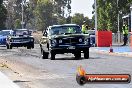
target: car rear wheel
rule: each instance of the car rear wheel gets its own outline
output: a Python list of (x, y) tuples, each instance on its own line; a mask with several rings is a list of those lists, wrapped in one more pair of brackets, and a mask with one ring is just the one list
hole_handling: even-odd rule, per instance
[(7, 45), (7, 49), (12, 49), (12, 46), (7, 44), (6, 47)]
[(10, 44), (10, 49), (12, 49), (12, 46)]
[(9, 49), (9, 45), (6, 45), (7, 49)]

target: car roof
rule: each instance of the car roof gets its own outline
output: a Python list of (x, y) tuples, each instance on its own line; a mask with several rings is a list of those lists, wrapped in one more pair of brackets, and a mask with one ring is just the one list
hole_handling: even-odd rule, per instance
[(63, 24), (61, 25), (56, 25), (50, 26), (50, 28), (55, 27), (67, 26), (80, 26), (76, 24)]
[(59, 27), (72, 26), (77, 26), (81, 27), (79, 25), (75, 24), (63, 24), (61, 25), (53, 25), (48, 27), (47, 29), (50, 30), (50, 29), (55, 27)]
[(14, 29), (17, 30), (29, 30), (27, 29)]
[(14, 31), (12, 30), (0, 30), (3, 31)]

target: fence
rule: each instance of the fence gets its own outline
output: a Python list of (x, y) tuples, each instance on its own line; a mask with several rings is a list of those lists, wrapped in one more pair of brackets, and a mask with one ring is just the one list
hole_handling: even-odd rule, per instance
[[(116, 33), (112, 33), (112, 42), (113, 44), (118, 43), (118, 34)], [(120, 43), (123, 43), (123, 35), (124, 34), (120, 33)], [(130, 36), (131, 34), (129, 32), (128, 37), (128, 44), (130, 44)]]

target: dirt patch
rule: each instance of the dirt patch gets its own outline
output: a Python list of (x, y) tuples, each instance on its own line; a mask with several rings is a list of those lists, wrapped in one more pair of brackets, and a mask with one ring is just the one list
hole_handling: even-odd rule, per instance
[(0, 58), (0, 71), (10, 78), (11, 80), (22, 88), (35, 88), (37, 87), (32, 87), (33, 81), (31, 81), (35, 79), (33, 78), (28, 78), (27, 76), (31, 77), (34, 76), (38, 76), (39, 75), (36, 70), (37, 69), (32, 68), (31, 66), (27, 66), (26, 64), (16, 61), (8, 60), (7, 62), (6, 58), (2, 58), (4, 57)]

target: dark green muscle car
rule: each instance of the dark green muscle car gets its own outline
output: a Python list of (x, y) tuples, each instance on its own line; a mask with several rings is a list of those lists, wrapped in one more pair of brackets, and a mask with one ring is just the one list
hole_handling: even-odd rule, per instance
[(33, 36), (29, 33), (29, 30), (25, 29), (17, 29), (15, 30), (14, 30), (13, 34), (7, 37), (6, 42), (7, 49), (12, 49), (14, 47), (27, 47), (27, 49), (35, 48), (34, 47), (34, 40)]
[(48, 29), (43, 33), (43, 37), (40, 40), (40, 45), (42, 56), (43, 59), (47, 59), (49, 55), (50, 57), (50, 59), (53, 60), (55, 59), (55, 55), (58, 54), (70, 53), (74, 54), (76, 60), (77, 59), (81, 58), (81, 53), (84, 53), (84, 58), (88, 59), (89, 57), (90, 40), (89, 35), (87, 34), (83, 34), (81, 30), (80, 26), (79, 26), (75, 24), (66, 24), (62, 25), (55, 25), (48, 27)]

